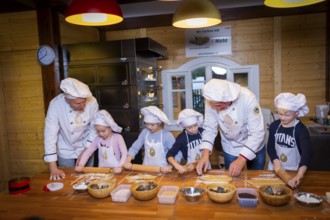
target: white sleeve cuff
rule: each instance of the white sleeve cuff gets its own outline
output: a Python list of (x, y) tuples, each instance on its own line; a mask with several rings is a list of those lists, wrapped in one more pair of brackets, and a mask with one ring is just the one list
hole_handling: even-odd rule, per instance
[(44, 161), (47, 162), (52, 162), (57, 161), (57, 154), (54, 154), (50, 155), (45, 155), (44, 157)]
[(199, 149), (202, 151), (204, 149), (206, 149), (210, 151), (210, 155), (211, 154), (213, 149), (213, 146), (210, 142), (204, 141), (199, 145)]
[(240, 154), (244, 156), (245, 158), (249, 160), (253, 160), (256, 156), (256, 155), (252, 150), (245, 146), (244, 146), (241, 151)]

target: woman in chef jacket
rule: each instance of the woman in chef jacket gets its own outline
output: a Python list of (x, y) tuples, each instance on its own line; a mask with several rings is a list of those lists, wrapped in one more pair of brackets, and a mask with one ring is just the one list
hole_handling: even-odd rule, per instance
[(201, 127), (203, 124), (203, 115), (200, 113), (192, 109), (185, 109), (180, 112), (178, 116), (177, 125), (185, 129), (177, 136), (177, 137), (173, 146), (167, 153), (167, 159), (169, 163), (173, 165), (178, 172), (182, 174), (186, 172), (186, 169), (178, 162), (174, 158), (180, 151), (183, 157), (187, 162), (187, 164), (195, 162), (199, 160), (201, 153), (199, 149), (199, 145), (202, 141), (202, 136), (203, 128)]
[(165, 173), (170, 172), (172, 167), (167, 162), (166, 158), (166, 154), (172, 146), (175, 141), (173, 134), (163, 128), (164, 127), (164, 123), (169, 124), (169, 121), (167, 117), (164, 112), (155, 106), (149, 106), (141, 109), (141, 113), (144, 118), (145, 129), (143, 129), (138, 138), (129, 149), (128, 154), (127, 160), (124, 166), (126, 169), (130, 169), (132, 165), (131, 161), (138, 153), (144, 145), (144, 152), (143, 165), (156, 166), (161, 166), (161, 172)]
[(196, 168), (198, 175), (207, 169), (209, 162), (209, 154), (211, 153), (216, 135), (219, 126), (220, 130), (222, 147), (224, 152), (225, 169), (229, 169), (229, 175), (234, 176), (238, 176), (246, 164), (248, 169), (253, 169), (260, 170), (264, 169), (266, 155), (265, 144), (265, 131), (262, 113), (255, 95), (250, 90), (235, 83), (229, 81), (217, 79), (212, 79), (203, 86), (203, 95), (206, 100), (205, 107), (205, 113), (204, 130), (202, 136), (202, 142), (200, 146), (202, 150), (202, 157)]
[(126, 162), (127, 154), (127, 150), (126, 145), (123, 138), (121, 134), (119, 134), (122, 130), (113, 119), (111, 115), (105, 110), (101, 110), (95, 114), (92, 124), (94, 125), (98, 135), (93, 141), (90, 146), (83, 151), (81, 156), (78, 160), (75, 169), (78, 172), (82, 172), (85, 165), (87, 161), (92, 155), (97, 148), (98, 150), (98, 156), (99, 162), (98, 167), (107, 167), (114, 168), (114, 173), (120, 173), (122, 170), (122, 165)]
[(270, 161), (267, 168), (273, 170), (277, 173), (281, 169), (294, 171), (298, 171), (297, 173), (288, 183), (292, 188), (296, 188), (300, 183), (306, 171), (311, 158), (311, 144), (309, 132), (306, 127), (297, 117), (301, 117), (305, 115), (310, 111), (306, 103), (306, 97), (302, 94), (295, 95), (291, 93), (281, 93), (275, 97), (274, 102), (279, 118), (279, 120), (274, 121), (270, 126), (269, 131), (269, 135), (267, 147), (267, 151), (270, 158)]
[[(57, 166), (70, 167), (75, 167), (76, 160), (85, 147), (88, 147), (92, 141), (97, 136), (94, 126), (91, 126), (91, 122), (94, 115), (98, 110), (98, 104), (96, 100), (92, 95), (87, 85), (73, 78), (67, 78), (61, 81), (60, 87), (63, 92), (57, 96), (50, 102), (45, 121), (44, 140), (44, 152), (45, 150), (44, 161), (49, 162), (50, 174), (50, 180), (58, 180), (65, 177), (65, 173)], [(88, 163), (89, 166), (93, 166), (93, 159), (92, 156)]]

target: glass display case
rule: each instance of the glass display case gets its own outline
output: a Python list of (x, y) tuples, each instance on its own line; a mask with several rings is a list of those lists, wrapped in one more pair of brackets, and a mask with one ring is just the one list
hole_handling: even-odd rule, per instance
[[(120, 40), (118, 41), (62, 45), (64, 64), (64, 77), (72, 77), (82, 81), (88, 85), (99, 104), (100, 108), (108, 111), (113, 117), (116, 122), (127, 132), (140, 132), (144, 127), (140, 113), (140, 109), (147, 106), (154, 105), (159, 107), (159, 91), (157, 59), (155, 51), (167, 51), (165, 50), (153, 50), (150, 48), (143, 48), (149, 45), (150, 38), (141, 38), (143, 39)], [(156, 46), (157, 42), (153, 41), (151, 45)], [(165, 54), (159, 54), (159, 57), (167, 55)], [(114, 47), (113, 51), (109, 53), (112, 47)], [(96, 56), (98, 59), (91, 59)], [(89, 53), (84, 52), (88, 49)]]

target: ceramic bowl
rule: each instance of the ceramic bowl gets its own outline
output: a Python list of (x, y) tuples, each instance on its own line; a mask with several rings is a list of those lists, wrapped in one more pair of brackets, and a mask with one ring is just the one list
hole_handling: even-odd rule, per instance
[(88, 187), (88, 183), (84, 182), (79, 182), (81, 183), (77, 183), (72, 186), (75, 191), (79, 192), (83, 192), (87, 191)]
[(292, 195), (292, 190), (288, 187), (284, 185), (273, 185), (271, 186), (267, 185), (262, 185), (264, 186), (260, 186), (259, 191), (260, 196), (264, 203), (274, 206), (282, 206), (290, 202)]
[(312, 207), (318, 206), (322, 203), (324, 199), (320, 196), (310, 193), (301, 192), (296, 194), (295, 193), (294, 197), (296, 201), (297, 202), (302, 205)]
[(159, 186), (158, 184), (151, 181), (152, 182), (145, 181), (147, 182), (138, 182), (132, 185), (131, 187), (131, 191), (132, 195), (135, 199), (143, 201), (150, 200), (156, 197), (159, 190)]
[(226, 203), (230, 201), (231, 201), (234, 196), (236, 191), (236, 187), (234, 185), (230, 184), (208, 184), (206, 188), (207, 193), (210, 199), (211, 200), (218, 203)]
[(88, 184), (88, 192), (92, 197), (100, 199), (105, 198), (110, 196), (110, 194), (115, 187), (116, 187), (116, 183), (113, 181), (96, 181)]

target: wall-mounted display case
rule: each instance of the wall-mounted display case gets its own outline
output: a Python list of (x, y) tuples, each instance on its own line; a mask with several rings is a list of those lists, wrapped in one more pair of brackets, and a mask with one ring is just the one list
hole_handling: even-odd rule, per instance
[(140, 38), (135, 39), (89, 43), (71, 44), (62, 46), (64, 70), (64, 77), (73, 77), (87, 84), (98, 101), (100, 108), (108, 111), (113, 117), (116, 122), (127, 132), (140, 132), (143, 127), (142, 118), (140, 115), (140, 109), (147, 106), (154, 105), (159, 107), (160, 105), (158, 97), (160, 89), (158, 79), (158, 74), (157, 59), (166, 57), (167, 53), (166, 48), (154, 41), (148, 38)]

